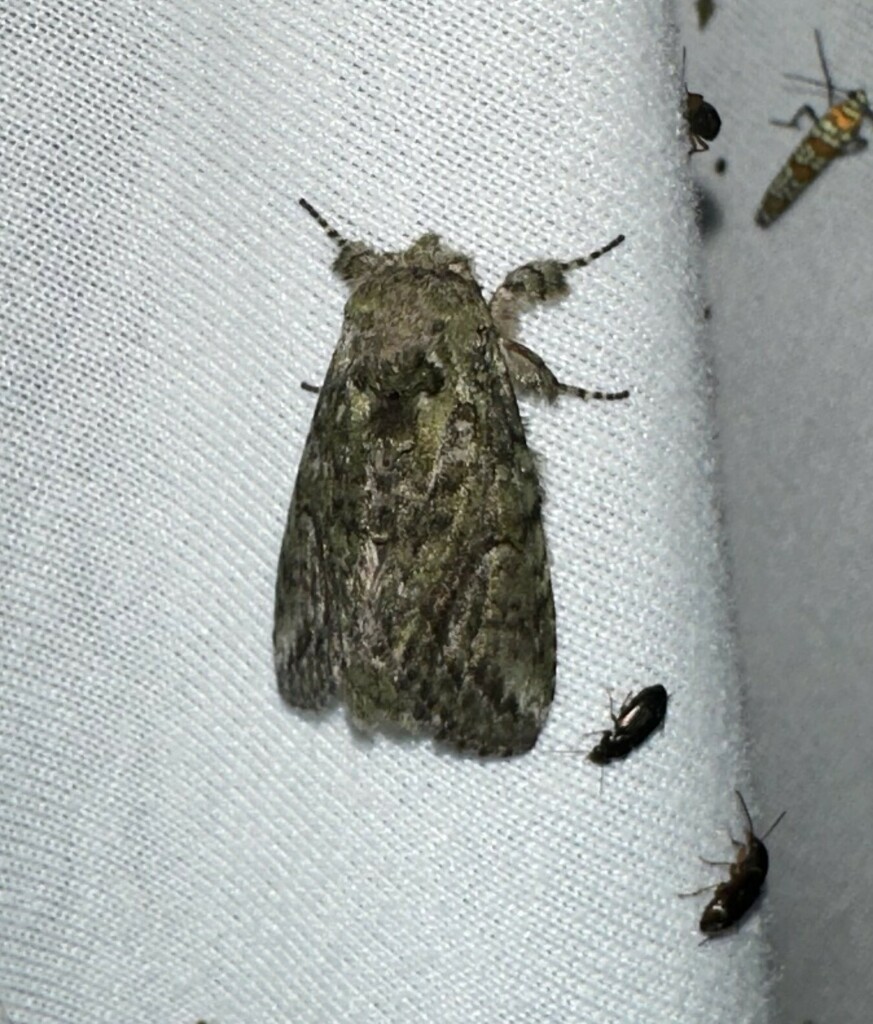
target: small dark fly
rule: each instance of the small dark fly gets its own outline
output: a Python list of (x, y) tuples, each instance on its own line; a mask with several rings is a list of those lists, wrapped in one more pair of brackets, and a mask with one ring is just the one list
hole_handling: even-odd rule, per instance
[(692, 893), (679, 894), (683, 896), (692, 896), (714, 889), (713, 897), (704, 909), (699, 924), (700, 931), (706, 935), (704, 942), (736, 926), (757, 901), (760, 895), (768, 872), (769, 856), (764, 841), (784, 817), (785, 811), (780, 814), (763, 836), (757, 836), (745, 801), (739, 790), (735, 791), (747, 823), (745, 844), (731, 837), (731, 841), (738, 851), (734, 862), (714, 861), (701, 858), (708, 865), (729, 867), (729, 877), (727, 881), (703, 887)]

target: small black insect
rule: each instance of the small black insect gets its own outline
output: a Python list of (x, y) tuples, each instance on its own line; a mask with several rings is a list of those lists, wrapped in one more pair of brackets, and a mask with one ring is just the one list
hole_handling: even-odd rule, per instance
[(726, 159), (722, 157), (717, 159), (714, 166), (715, 172), (720, 175), (725, 174), (727, 169), (727, 163)]
[(704, 100), (702, 94), (692, 93), (686, 88), (686, 116), (689, 126), (689, 134), (691, 142), (689, 153), (708, 151), (709, 147), (707, 143), (714, 140), (718, 136), (721, 125), (720, 117), (713, 105)]
[[(721, 126), (721, 119), (713, 105), (704, 100), (703, 95), (690, 92), (686, 86), (686, 103), (685, 116), (689, 126), (689, 133), (691, 144), (689, 155), (699, 152), (708, 151), (709, 147), (707, 143), (712, 141), (718, 136)], [(685, 52), (683, 48), (683, 58), (682, 81), (685, 82)]]
[[(669, 695), (662, 685), (656, 684), (627, 696), (618, 713), (614, 713), (613, 695), (609, 694), (610, 713), (613, 723), (613, 730), (603, 730), (600, 740), (587, 755), (588, 760), (601, 766), (601, 793), (603, 781), (603, 766), (613, 761), (622, 759), (639, 746), (665, 721)], [(578, 749), (555, 751), (553, 753), (578, 754), (585, 752)]]
[(604, 765), (612, 761), (622, 759), (639, 746), (663, 723), (667, 712), (668, 694), (663, 685), (655, 684), (628, 696), (616, 716), (610, 694), (610, 713), (613, 723), (613, 729), (603, 731), (601, 739), (587, 756), (594, 764)]
[(729, 867), (729, 880), (701, 888), (692, 893), (679, 894), (683, 896), (693, 896), (705, 891), (714, 890), (714, 895), (703, 911), (699, 924), (700, 931), (707, 935), (703, 942), (737, 925), (759, 898), (768, 872), (769, 856), (763, 840), (772, 832), (786, 814), (784, 810), (762, 836), (757, 836), (745, 801), (739, 790), (735, 791), (747, 822), (746, 842), (742, 843), (730, 836), (731, 841), (738, 850), (735, 862), (713, 861), (701, 858), (705, 864)]

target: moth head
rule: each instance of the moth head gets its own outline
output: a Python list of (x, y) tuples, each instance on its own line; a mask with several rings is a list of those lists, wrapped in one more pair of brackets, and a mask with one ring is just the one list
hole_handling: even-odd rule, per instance
[(410, 248), (400, 255), (404, 263), (429, 271), (447, 271), (472, 280), (474, 276), (471, 260), (466, 256), (444, 245), (436, 233), (425, 233)]

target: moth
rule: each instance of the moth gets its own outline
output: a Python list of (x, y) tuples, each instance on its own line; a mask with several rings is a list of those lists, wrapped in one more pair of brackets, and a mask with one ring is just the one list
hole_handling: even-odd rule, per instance
[(785, 816), (784, 810), (762, 836), (755, 835), (754, 826), (745, 801), (739, 790), (735, 791), (747, 824), (745, 844), (731, 837), (731, 842), (738, 851), (734, 862), (713, 861), (701, 858), (704, 863), (714, 866), (725, 866), (729, 868), (729, 880), (711, 886), (707, 886), (681, 896), (692, 896), (714, 889), (713, 897), (702, 912), (699, 927), (708, 939), (736, 926), (757, 901), (760, 896), (769, 869), (769, 854), (763, 840), (772, 832)]
[(479, 755), (518, 755), (534, 746), (553, 699), (556, 664), (555, 612), (542, 519), (542, 495), (534, 457), (528, 447), (515, 395), (522, 390), (554, 401), (560, 394), (595, 400), (626, 400), (629, 391), (603, 392), (562, 384), (539, 356), (518, 341), (518, 314), (533, 304), (567, 295), (567, 273), (607, 254), (624, 240), (622, 234), (587, 256), (565, 262), (544, 259), (513, 270), (489, 300), (485, 300), (468, 257), (445, 246), (434, 233), (425, 234), (404, 251), (384, 253), (340, 236), (306, 200), (299, 201), (338, 247), (333, 269), (350, 288), (340, 339), (321, 388), (294, 487), (278, 564), (273, 641), (278, 690), (296, 708), (319, 710), (341, 697), (357, 727), (422, 732)]

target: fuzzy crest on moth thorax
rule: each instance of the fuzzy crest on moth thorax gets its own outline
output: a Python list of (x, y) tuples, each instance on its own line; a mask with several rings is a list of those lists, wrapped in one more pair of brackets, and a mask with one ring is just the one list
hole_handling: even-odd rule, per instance
[(382, 273), (371, 273), (355, 289), (346, 304), (340, 341), (329, 373), (346, 371), (353, 375), (358, 386), (386, 393), (414, 393), (419, 386), (434, 391), (439, 378), (444, 386), (446, 376), (461, 377), (472, 371), (485, 358), (483, 349), (495, 347), (496, 337), (482, 338), (491, 322), (489, 311), (475, 280), (446, 269), (422, 275), (411, 267), (392, 268)]

